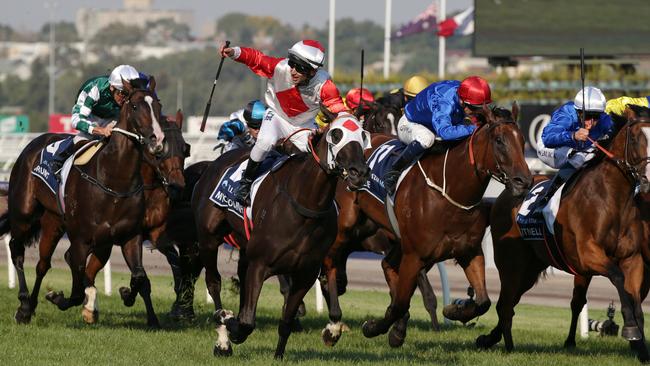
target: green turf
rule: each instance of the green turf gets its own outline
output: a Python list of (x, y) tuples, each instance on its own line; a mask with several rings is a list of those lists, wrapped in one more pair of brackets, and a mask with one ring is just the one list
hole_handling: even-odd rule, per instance
[[(13, 316), (18, 303), (16, 289), (8, 289), (6, 285), (6, 267), (0, 267), (0, 365), (48, 365), (55, 364), (78, 365), (183, 365), (187, 364), (252, 365), (281, 364), (273, 360), (281, 302), (277, 286), (267, 283), (261, 296), (258, 311), (257, 329), (244, 344), (234, 346), (234, 356), (228, 359), (216, 359), (211, 355), (215, 334), (209, 318), (213, 307), (205, 303), (205, 288), (202, 282), (197, 287), (197, 321), (190, 325), (180, 326), (170, 321), (166, 314), (172, 302), (171, 278), (167, 276), (152, 277), (154, 301), (164, 331), (147, 331), (145, 324), (144, 307), (140, 298), (132, 308), (123, 307), (117, 295), (103, 296), (103, 278), (100, 273), (99, 300), (100, 322), (91, 326), (82, 323), (79, 307), (62, 312), (43, 299), (45, 291), (41, 293), (41, 302), (32, 323), (26, 326), (14, 324)], [(514, 324), (515, 352), (507, 354), (500, 343), (491, 351), (476, 351), (474, 341), (478, 335), (487, 333), (497, 323), (494, 307), (471, 328), (448, 326), (438, 333), (431, 332), (419, 295), (415, 297), (407, 340), (401, 349), (389, 349), (386, 336), (366, 340), (360, 332), (360, 325), (369, 316), (381, 316), (388, 304), (388, 297), (383, 291), (350, 291), (341, 298), (344, 318), (351, 329), (334, 348), (324, 347), (319, 334), (327, 319), (326, 315), (315, 313), (315, 297), (312, 291), (306, 296), (308, 313), (303, 321), (306, 331), (290, 338), (284, 362), (311, 365), (356, 364), (425, 364), (484, 365), (637, 365), (636, 360), (621, 337), (579, 339), (577, 350), (566, 351), (561, 348), (565, 336), (570, 314), (568, 310), (541, 306), (518, 306)], [(62, 289), (69, 295), (69, 275), (66, 271), (53, 269), (44, 280), (44, 288)], [(226, 289), (223, 293), (226, 307), (234, 309), (237, 304), (235, 295)], [(126, 274), (117, 273), (113, 276), (115, 294), (118, 286), (129, 283)], [(27, 270), (30, 286), (33, 280), (33, 267)], [(604, 312), (591, 311), (593, 316), (604, 317)], [(618, 324), (623, 324), (619, 313), (616, 320)]]

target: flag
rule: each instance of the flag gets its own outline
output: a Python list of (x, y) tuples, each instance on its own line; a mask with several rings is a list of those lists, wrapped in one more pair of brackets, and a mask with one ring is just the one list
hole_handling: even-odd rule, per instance
[(422, 13), (406, 24), (393, 34), (392, 38), (400, 38), (418, 33), (430, 31), (434, 31), (436, 27), (437, 10), (436, 1), (434, 1), (430, 6), (425, 9)]
[(438, 36), (447, 37), (454, 35), (471, 35), (474, 31), (474, 7), (471, 7), (453, 17), (446, 19), (438, 24)]

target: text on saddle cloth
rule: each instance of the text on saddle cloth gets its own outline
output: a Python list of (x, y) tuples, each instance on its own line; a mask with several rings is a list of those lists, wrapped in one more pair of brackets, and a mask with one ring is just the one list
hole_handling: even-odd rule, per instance
[[(210, 196), (210, 200), (218, 206), (224, 208), (243, 219), (244, 211), (244, 207), (235, 198), (235, 194), (239, 188), (241, 178), (249, 160), (244, 161), (228, 168), (220, 178), (218, 183)], [(262, 182), (269, 172), (274, 171), (281, 167), (290, 157), (273, 151), (271, 151), (260, 165), (257, 170), (255, 179), (251, 187), (251, 203), (254, 202), (255, 195)], [(251, 217), (250, 208), (247, 212), (248, 217)]]
[[(91, 141), (83, 146), (71, 156), (67, 158), (59, 173), (61, 184), (56, 177), (56, 172), (51, 171), (51, 162), (54, 156), (60, 151), (64, 151), (68, 149), (72, 149), (74, 144), (74, 136), (70, 136), (64, 139), (59, 140), (47, 145), (41, 152), (39, 163), (36, 166), (30, 173), (42, 180), (57, 198), (63, 213), (65, 211), (64, 200), (65, 184), (73, 163), (80, 156), (89, 151), (93, 151), (93, 155), (98, 151), (102, 143), (99, 141)], [(88, 157), (84, 157), (85, 163), (93, 156)]]
[[(367, 192), (383, 204), (387, 193), (384, 187), (384, 176), (392, 167), (395, 161), (399, 158), (400, 154), (407, 146), (398, 139), (394, 139), (385, 142), (376, 149), (370, 156), (367, 161), (369, 167), (371, 171), (370, 176), (365, 185), (360, 189)], [(403, 171), (398, 181), (396, 192), (403, 179), (413, 166), (411, 166)]]
[(551, 180), (545, 180), (535, 185), (529, 192), (521, 205), (516, 217), (516, 220), (524, 240), (544, 240), (545, 232), (554, 236), (554, 225), (559, 207), (563, 189), (565, 186), (564, 184), (554, 192), (552, 197), (546, 204), (541, 211), (536, 209), (540, 203), (538, 202), (546, 193), (551, 185)]

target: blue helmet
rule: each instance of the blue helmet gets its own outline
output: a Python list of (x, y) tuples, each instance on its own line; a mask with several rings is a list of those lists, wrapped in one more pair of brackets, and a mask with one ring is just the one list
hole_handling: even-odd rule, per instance
[(267, 108), (265, 104), (258, 100), (254, 100), (249, 102), (244, 109), (243, 116), (249, 128), (258, 129), (260, 128), (264, 114)]

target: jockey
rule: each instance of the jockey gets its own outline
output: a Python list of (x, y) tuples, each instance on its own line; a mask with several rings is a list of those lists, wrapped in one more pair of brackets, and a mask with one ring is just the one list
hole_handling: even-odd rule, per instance
[(610, 115), (623, 116), (627, 105), (635, 105), (645, 107), (649, 107), (650, 103), (650, 96), (638, 98), (635, 98), (624, 96), (617, 98), (608, 100), (606, 104), (605, 112)]
[(422, 76), (414, 75), (404, 82), (403, 88), (392, 90), (376, 100), (378, 103), (388, 107), (392, 107), (398, 110), (404, 109), (405, 105), (409, 102), (420, 92), (425, 89), (428, 85), (427, 81)]
[[(122, 80), (130, 81), (141, 78), (139, 72), (131, 65), (119, 65), (113, 69), (109, 76), (100, 76), (89, 79), (81, 86), (77, 96), (77, 103), (72, 107), (71, 126), (80, 132), (75, 136), (74, 142), (96, 138), (100, 136), (107, 137), (111, 135), (113, 125), (111, 123), (119, 118), (120, 109), (127, 96), (123, 90)], [(61, 167), (65, 161), (74, 151), (74, 144), (67, 144), (65, 149), (54, 154), (50, 163), (51, 170), (56, 173)]]
[[(246, 206), (250, 205), (250, 189), (256, 170), (278, 139), (285, 137), (302, 128), (317, 129), (314, 117), (318, 114), (320, 102), (335, 114), (346, 110), (338, 91), (327, 72), (322, 69), (325, 49), (318, 41), (304, 40), (296, 43), (289, 49), (287, 58), (270, 57), (255, 49), (243, 47), (221, 47), (221, 56), (227, 56), (247, 66), (256, 74), (270, 79), (265, 96), (266, 103), (269, 107), (264, 116), (256, 143), (253, 147), (236, 196), (237, 200)], [(299, 133), (290, 137), (295, 146), (302, 151), (308, 151), (308, 133)]]
[(354, 113), (356, 112), (362, 99), (363, 102), (362, 109), (362, 115), (359, 117), (361, 122), (365, 119), (365, 115), (371, 110), (371, 104), (375, 102), (373, 95), (369, 90), (364, 87), (362, 92), (360, 88), (352, 88), (346, 95), (344, 102), (347, 107)]
[(267, 108), (265, 104), (257, 99), (248, 103), (245, 108), (237, 111), (230, 115), (230, 120), (223, 123), (218, 134), (218, 139), (229, 143), (225, 145), (224, 152), (240, 148), (252, 147), (255, 144), (261, 124), (263, 116)]
[(407, 145), (391, 169), (384, 177), (384, 185), (388, 195), (393, 195), (399, 178), (403, 170), (413, 164), (425, 150), (431, 147), (437, 137), (443, 140), (457, 140), (470, 136), (477, 127), (472, 124), (466, 124), (466, 119), (479, 113), (485, 104), (491, 103), (491, 91), (488, 83), (483, 79), (477, 76), (470, 76), (462, 81), (450, 80), (437, 82), (430, 85), (422, 91), (410, 102), (405, 107), (404, 114), (398, 122), (398, 138)]
[[(544, 128), (537, 149), (539, 159), (552, 168), (559, 169), (544, 197), (541, 198), (537, 206), (538, 210), (543, 208), (556, 190), (576, 171), (594, 156), (592, 143), (589, 139), (595, 141), (610, 133), (613, 125), (612, 118), (605, 112), (607, 100), (599, 88), (588, 86), (576, 94), (573, 102), (567, 102), (553, 112), (550, 122)], [(580, 124), (584, 113), (584, 125)]]

